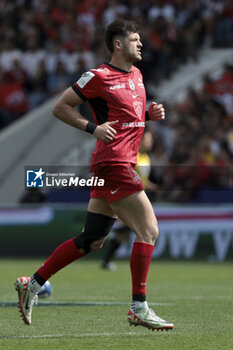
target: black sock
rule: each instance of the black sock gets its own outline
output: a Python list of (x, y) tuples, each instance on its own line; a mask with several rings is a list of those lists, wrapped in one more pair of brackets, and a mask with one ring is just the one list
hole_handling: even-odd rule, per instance
[(42, 286), (43, 286), (43, 284), (47, 281), (42, 277), (40, 276), (38, 272), (35, 272), (33, 276), (32, 275), (32, 280), (34, 278), (37, 283)]
[(132, 298), (133, 302), (136, 301), (142, 302), (146, 301), (146, 295), (142, 294), (143, 295), (133, 295)]

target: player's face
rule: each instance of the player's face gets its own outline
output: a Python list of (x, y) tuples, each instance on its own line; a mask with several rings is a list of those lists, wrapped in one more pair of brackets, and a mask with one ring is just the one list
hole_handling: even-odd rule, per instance
[(141, 52), (142, 44), (140, 40), (140, 37), (138, 33), (129, 33), (127, 37), (125, 39), (123, 43), (123, 48), (122, 53), (125, 59), (128, 61), (132, 62), (132, 63), (140, 61), (142, 59)]

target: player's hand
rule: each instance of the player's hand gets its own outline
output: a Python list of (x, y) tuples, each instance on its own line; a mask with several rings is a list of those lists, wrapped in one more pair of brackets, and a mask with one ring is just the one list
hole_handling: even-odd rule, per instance
[(103, 124), (97, 126), (93, 134), (96, 138), (103, 141), (107, 143), (111, 142), (114, 138), (116, 133), (117, 133), (115, 129), (113, 127), (117, 122), (118, 124), (118, 120), (116, 121), (106, 122)]
[(165, 119), (165, 112), (164, 108), (162, 104), (157, 104), (156, 102), (152, 102), (149, 106), (148, 111), (148, 113), (150, 120), (157, 121), (159, 121)]

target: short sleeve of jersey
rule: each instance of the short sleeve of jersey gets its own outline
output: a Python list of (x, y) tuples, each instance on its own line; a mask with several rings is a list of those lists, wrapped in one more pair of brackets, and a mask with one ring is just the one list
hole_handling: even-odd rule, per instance
[(94, 72), (90, 71), (83, 73), (82, 75), (77, 82), (74, 83), (72, 87), (73, 89), (79, 96), (83, 101), (97, 97), (99, 97), (99, 78)]

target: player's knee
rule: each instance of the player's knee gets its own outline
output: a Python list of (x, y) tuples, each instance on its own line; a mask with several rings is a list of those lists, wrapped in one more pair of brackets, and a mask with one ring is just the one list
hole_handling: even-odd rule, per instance
[(84, 226), (84, 230), (81, 234), (74, 238), (74, 241), (78, 249), (87, 253), (91, 251), (95, 251), (101, 248), (103, 244), (105, 238), (108, 234), (115, 220), (115, 218), (110, 217), (100, 214), (89, 212), (88, 211), (86, 221)]
[(145, 232), (144, 240), (151, 243), (152, 244), (154, 244), (156, 241), (158, 237), (159, 233), (158, 225), (156, 224), (152, 226), (149, 226)]
[(102, 248), (104, 241), (104, 239), (101, 239), (103, 240), (99, 240), (94, 242), (90, 245), (90, 251), (91, 251), (93, 252), (98, 250)]

